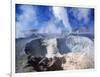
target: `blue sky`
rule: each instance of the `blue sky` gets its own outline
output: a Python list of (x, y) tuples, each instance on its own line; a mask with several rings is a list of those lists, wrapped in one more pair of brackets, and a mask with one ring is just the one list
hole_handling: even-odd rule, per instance
[(92, 8), (85, 8), (69, 7), (60, 7), (44, 6), (40, 6), (23, 4), (16, 4), (16, 38), (25, 37), (26, 37), (32, 33), (34, 31), (40, 33), (61, 33), (63, 29), (67, 29), (71, 31), (75, 29), (77, 29), (84, 28), (88, 30), (86, 31), (93, 33), (94, 29), (94, 9)]

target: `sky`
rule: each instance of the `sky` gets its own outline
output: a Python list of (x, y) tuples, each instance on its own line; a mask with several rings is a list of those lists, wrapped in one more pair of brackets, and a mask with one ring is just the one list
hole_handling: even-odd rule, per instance
[(87, 32), (94, 33), (94, 9), (92, 8), (85, 8), (79, 7), (81, 8), (73, 7), (65, 7), (49, 6), (44, 6), (36, 5), (20, 4), (16, 4), (15, 10), (16, 16), (15, 23), (16, 21), (16, 38), (28, 37), (29, 36), (33, 33), (62, 33), (63, 30), (67, 30), (68, 32), (72, 32), (76, 30), (81, 30), (81, 32), (85, 32), (85, 31)]

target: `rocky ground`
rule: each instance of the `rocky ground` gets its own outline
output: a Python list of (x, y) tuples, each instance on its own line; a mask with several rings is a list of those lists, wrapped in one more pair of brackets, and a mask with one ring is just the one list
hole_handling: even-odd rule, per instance
[[(32, 40), (32, 38), (30, 42), (30, 39), (25, 39), (17, 40), (16, 43), (16, 73), (29, 72), (33, 72), (48, 71), (52, 71), (65, 70), (82, 69), (87, 69), (94, 68), (94, 45), (93, 40), (90, 39), (86, 37), (70, 35), (66, 38), (57, 39), (57, 44), (59, 44), (55, 46), (57, 46), (59, 51), (62, 56), (54, 56), (50, 58), (46, 57), (45, 56), (46, 52), (46, 48), (41, 48), (41, 44), (42, 42), (38, 42), (42, 40)], [(25, 50), (27, 43), (29, 44), (28, 47), (29, 48)], [(37, 56), (34, 55), (36, 54)], [(39, 53), (40, 52), (42, 53)], [(41, 55), (42, 54), (44, 55)]]

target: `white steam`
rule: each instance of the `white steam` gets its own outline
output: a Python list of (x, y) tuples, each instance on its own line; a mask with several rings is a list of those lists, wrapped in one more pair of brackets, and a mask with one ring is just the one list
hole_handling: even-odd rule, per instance
[(63, 23), (66, 30), (67, 29), (70, 33), (72, 30), (72, 29), (70, 25), (69, 20), (67, 13), (67, 8), (66, 11), (64, 7), (52, 7), (54, 16), (59, 20), (62, 20)]
[[(39, 9), (37, 11), (33, 6), (29, 5), (23, 5), (21, 6), (20, 7), (21, 12), (22, 10), (22, 14), (18, 15), (16, 15), (17, 17), (18, 22), (17, 20), (16, 23), (16, 38), (25, 37), (26, 37), (32, 34), (31, 32), (30, 34), (30, 30), (35, 29), (33, 28), (37, 26), (35, 25), (39, 25), (40, 27), (38, 29), (38, 33), (62, 33), (63, 27), (64, 25), (64, 29), (69, 33), (73, 31), (72, 30), (69, 20), (67, 11), (69, 11), (63, 7), (52, 7), (52, 11), (50, 11), (54, 14), (53, 15), (49, 21), (44, 21), (44, 23), (42, 23), (38, 22), (37, 15), (38, 14), (36, 14)], [(89, 16), (89, 9), (81, 8), (72, 8), (70, 11), (71, 14), (79, 21), (83, 20), (85, 21), (81, 24), (86, 23), (87, 23), (89, 19), (88, 14)], [(59, 26), (59, 24), (60, 20), (62, 22), (62, 26), (60, 23), (61, 26)]]
[(70, 27), (69, 19), (67, 13), (67, 9), (66, 9), (62, 7), (52, 7), (52, 13), (53, 11), (54, 18), (53, 18), (48, 22), (47, 22), (45, 27), (42, 27), (39, 31), (39, 33), (62, 33), (62, 29), (63, 30), (60, 26), (59, 28), (59, 25), (55, 24), (56, 23), (54, 22), (59, 23), (61, 20), (63, 24), (62, 23), (62, 27), (64, 24), (64, 29), (65, 27), (66, 31), (70, 33), (72, 30), (71, 25)]
[(78, 21), (82, 21), (84, 24), (88, 22), (89, 21), (89, 17), (90, 9), (86, 8), (71, 8), (70, 12)]
[(16, 23), (16, 38), (25, 37), (27, 37), (25, 36), (30, 34), (28, 33), (27, 35), (27, 31), (28, 31), (32, 29), (32, 25), (29, 25), (32, 23), (37, 24), (36, 20), (37, 20), (36, 16), (36, 12), (34, 11), (35, 9), (33, 11), (33, 7), (29, 5), (22, 5), (24, 6), (20, 6), (20, 10), (22, 11), (22, 14), (18, 15), (17, 16), (18, 21)]
[(61, 28), (56, 25), (53, 20), (49, 20), (51, 21), (45, 23), (43, 24), (47, 26), (45, 26), (40, 28), (41, 29), (37, 32), (40, 33), (47, 33), (51, 34), (56, 33), (61, 33), (62, 32)]

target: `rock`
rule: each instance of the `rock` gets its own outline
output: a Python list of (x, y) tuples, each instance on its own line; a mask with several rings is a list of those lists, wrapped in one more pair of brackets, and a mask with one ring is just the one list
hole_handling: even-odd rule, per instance
[(74, 53), (69, 53), (64, 56), (64, 57), (66, 61), (64, 64), (62, 64), (63, 69), (66, 70), (80, 69), (89, 69), (94, 68), (94, 61), (95, 60), (91, 59), (91, 57), (86, 54), (83, 55), (82, 53), (78, 52)]
[(42, 45), (42, 39), (35, 39), (37, 40), (32, 40), (32, 41), (27, 43), (25, 47), (25, 53), (28, 55), (37, 56), (35, 57), (45, 56), (47, 52), (46, 47)]

